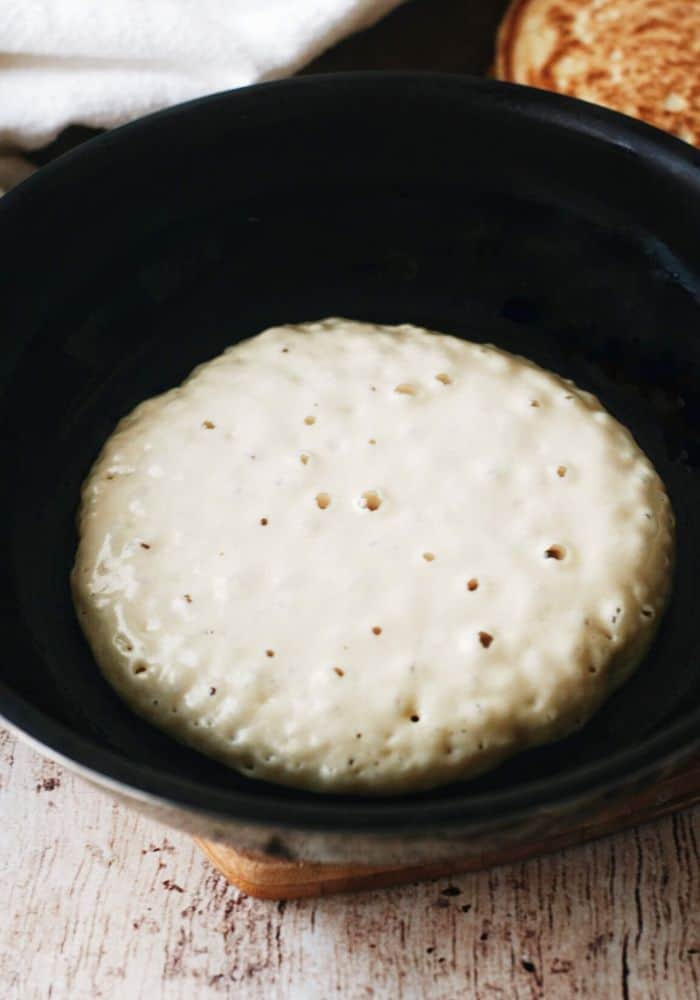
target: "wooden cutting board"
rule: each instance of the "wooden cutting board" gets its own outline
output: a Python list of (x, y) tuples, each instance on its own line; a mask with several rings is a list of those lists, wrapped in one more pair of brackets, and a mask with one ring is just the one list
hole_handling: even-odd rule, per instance
[(241, 850), (195, 837), (196, 842), (210, 860), (231, 883), (247, 894), (261, 899), (278, 900), (320, 896), (340, 892), (367, 890), (476, 870), (513, 862), (607, 835), (700, 802), (700, 758), (695, 758), (676, 773), (650, 786), (621, 804), (608, 807), (604, 814), (545, 839), (520, 844), (505, 851), (484, 851), (466, 858), (415, 865), (372, 866), (364, 864), (336, 864), (286, 860)]

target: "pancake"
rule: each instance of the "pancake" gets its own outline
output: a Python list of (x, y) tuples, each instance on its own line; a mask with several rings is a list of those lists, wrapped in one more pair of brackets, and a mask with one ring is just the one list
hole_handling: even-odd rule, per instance
[(632, 437), (589, 393), (523, 359), (496, 349), (405, 325), (393, 327), (333, 319), (268, 330), (196, 369), (183, 385), (140, 405), (109, 437), (84, 486), (79, 517), (80, 542), (72, 578), (77, 615), (104, 676), (135, 711), (179, 740), (250, 776), (317, 791), (392, 794), (430, 787), (483, 772), (518, 750), (563, 736), (583, 724), (640, 662), (654, 634), (670, 588), (673, 517), (662, 482)]
[(700, 146), (700, 0), (514, 0), (505, 16), (498, 35), (495, 72), (500, 79), (547, 89), (603, 105), (643, 120), (665, 130), (694, 145)]

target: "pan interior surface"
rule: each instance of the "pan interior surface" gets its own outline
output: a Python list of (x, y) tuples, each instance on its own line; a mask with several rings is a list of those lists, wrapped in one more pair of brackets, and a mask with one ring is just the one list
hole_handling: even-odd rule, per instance
[(483, 778), (390, 803), (394, 822), (442, 807), (496, 809), (503, 797), (537, 783), (564, 791), (568, 778), (588, 766), (593, 780), (603, 780), (608, 762), (700, 714), (699, 597), (693, 574), (700, 546), (700, 252), (691, 244), (700, 227), (700, 187), (697, 154), (639, 124), (553, 96), (456, 78), (359, 76), (295, 80), (195, 102), (114, 132), (56, 163), (0, 203), (5, 246), (0, 277), (0, 307), (5, 348), (0, 359), (3, 573), (2, 619), (4, 646), (0, 678), (10, 700), (31, 706), (14, 719), (41, 741), (46, 716), (124, 763), (134, 788), (168, 784), (168, 794), (187, 803), (255, 814), (256, 802), (281, 807), (292, 820), (297, 805), (319, 823), (346, 823), (350, 805), (371, 822), (390, 802), (328, 798), (253, 782), (173, 742), (132, 714), (102, 680), (75, 620), (67, 582), (76, 546), (74, 521), (81, 481), (116, 422), (143, 399), (178, 384), (195, 365), (268, 326), (342, 315), (377, 323), (413, 323), (519, 352), (590, 391), (632, 431), (666, 483), (677, 518), (678, 557), (673, 598), (652, 651), (638, 671), (585, 729), (561, 743), (523, 754)]

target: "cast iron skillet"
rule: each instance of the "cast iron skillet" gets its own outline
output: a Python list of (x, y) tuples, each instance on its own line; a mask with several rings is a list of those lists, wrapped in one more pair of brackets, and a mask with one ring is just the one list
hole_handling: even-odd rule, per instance
[[(530, 837), (604, 808), (605, 801), (659, 775), (698, 746), (700, 603), (693, 574), (700, 545), (700, 158), (695, 150), (660, 132), (603, 109), (529, 89), (459, 77), (363, 74), (297, 79), (214, 96), (160, 113), (94, 140), (39, 172), (0, 202), (1, 421), (2, 655), (0, 707), (6, 719), (46, 751), (171, 821), (210, 836), (319, 857), (406, 860)], [(674, 598), (655, 646), (641, 669), (586, 729), (563, 743), (524, 754), (480, 780), (394, 800), (322, 797), (253, 782), (179, 746), (130, 714), (101, 679), (75, 622), (67, 582), (76, 542), (73, 520), (81, 481), (114, 423), (139, 401), (180, 381), (195, 364), (273, 323), (316, 319), (330, 314), (391, 323), (408, 321), (519, 351), (595, 393), (634, 433), (666, 481), (678, 519), (678, 560)]]

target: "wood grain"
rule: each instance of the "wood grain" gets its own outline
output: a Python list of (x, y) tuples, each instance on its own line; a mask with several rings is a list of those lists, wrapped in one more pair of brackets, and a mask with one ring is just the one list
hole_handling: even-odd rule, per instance
[(113, 1000), (187, 1000), (223, 996), (244, 1000), (324, 1000), (329, 997), (433, 1000), (510, 998), (660, 1000), (692, 1000), (700, 995), (700, 807), (588, 845), (480, 873), (361, 894), (275, 904), (252, 899), (228, 884), (186, 837), (147, 821), (0, 733), (0, 875), (5, 904), (0, 929), (0, 994), (4, 1000)]
[(276, 900), (328, 895), (332, 893), (365, 890), (479, 870), (522, 860), (607, 835), (700, 802), (700, 760), (694, 759), (663, 781), (652, 783), (629, 799), (611, 802), (603, 814), (583, 821), (574, 820), (568, 829), (535, 841), (527, 841), (507, 849), (484, 850), (467, 858), (457, 856), (452, 860), (416, 865), (374, 866), (362, 863), (348, 864), (315, 863), (311, 861), (290, 861), (242, 850), (198, 838), (194, 840), (209, 859), (229, 881), (246, 893), (261, 899)]

